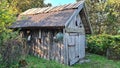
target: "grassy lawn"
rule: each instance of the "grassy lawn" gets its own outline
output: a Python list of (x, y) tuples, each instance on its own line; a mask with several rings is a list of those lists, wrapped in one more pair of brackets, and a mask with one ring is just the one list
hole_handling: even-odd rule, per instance
[(104, 57), (98, 55), (92, 54), (89, 55), (88, 54), (86, 58), (90, 59), (90, 62), (85, 63), (81, 64), (78, 63), (70, 67), (71, 66), (67, 66), (62, 64), (57, 63), (57, 62), (45, 60), (40, 58), (39, 59), (36, 57), (32, 56), (28, 56), (26, 60), (27, 60), (28, 64), (27, 68), (120, 68), (120, 61), (117, 61), (109, 60)]
[(89, 63), (78, 64), (74, 65), (74, 67), (72, 68), (120, 68), (120, 61), (117, 61), (109, 60), (106, 58), (102, 56), (92, 54), (92, 55), (87, 56), (88, 59), (89, 57), (90, 61)]
[(54, 61), (50, 61), (43, 59), (39, 58), (39, 59), (36, 57), (32, 56), (28, 56), (26, 60), (27, 60), (28, 63), (27, 68), (71, 68), (73, 67), (66, 66), (62, 64), (60, 64)]

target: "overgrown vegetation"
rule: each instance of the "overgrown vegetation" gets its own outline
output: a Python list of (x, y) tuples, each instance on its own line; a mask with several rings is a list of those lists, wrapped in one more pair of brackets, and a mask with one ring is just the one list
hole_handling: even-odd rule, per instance
[(120, 24), (119, 22), (120, 20), (120, 11), (119, 13), (120, 9), (120, 0), (91, 0), (93, 1), (89, 0), (86, 0), (87, 9), (89, 14), (89, 19), (93, 29), (95, 35), (96, 34), (102, 34), (102, 33), (115, 35), (118, 34), (119, 34), (120, 26), (119, 28)]
[(27, 49), (25, 49), (29, 47), (26, 47), (26, 43), (24, 43), (25, 40), (19, 36), (19, 31), (14, 32), (8, 28), (10, 27), (8, 26), (12, 26), (10, 25), (15, 21), (17, 14), (21, 12), (21, 11), (25, 11), (25, 10), (30, 8), (37, 7), (49, 6), (52, 4), (44, 4), (44, 0), (35, 0), (37, 1), (31, 0), (23, 0), (25, 1), (17, 0), (0, 0), (0, 68), (11, 68), (9, 67), (15, 68), (19, 66), (24, 66), (25, 61), (26, 63), (25, 59), (25, 55), (27, 55)]
[(19, 34), (17, 32), (13, 32), (13, 33), (6, 35), (9, 36), (6, 41), (5, 39), (0, 47), (0, 56), (1, 54), (0, 60), (1, 58), (0, 63), (2, 68), (7, 68), (14, 67), (17, 68), (15, 67), (19, 65), (18, 64), (21, 60), (25, 60), (25, 56), (26, 56), (28, 51), (26, 50), (28, 50), (24, 39), (17, 35)]
[(90, 59), (90, 62), (88, 63), (78, 64), (74, 66), (77, 68), (119, 68), (120, 66), (120, 61), (117, 61), (109, 60), (106, 58), (102, 56), (94, 54), (89, 54), (85, 56), (89, 59)]
[(0, 0), (0, 3), (7, 2), (6, 8), (7, 7), (8, 8), (12, 8), (11, 11), (13, 11), (17, 14), (18, 14), (29, 9), (34, 8), (42, 7), (51, 6), (51, 4), (50, 3), (46, 4), (45, 5), (44, 0)]
[(12, 33), (10, 32), (13, 32), (9, 29), (8, 28), (15, 20), (15, 16), (13, 15), (15, 15), (13, 11), (12, 12), (12, 8), (8, 8), (7, 4), (8, 6), (8, 4), (5, 0), (3, 3), (3, 0), (1, 0), (0, 3), (0, 47), (2, 45), (4, 41), (5, 41), (11, 37)]
[(54, 61), (51, 61), (40, 58), (33, 56), (28, 56), (27, 58), (28, 66), (26, 67), (31, 68), (69, 68), (69, 67)]
[(105, 57), (93, 54), (87, 54), (86, 57), (88, 59), (90, 59), (90, 62), (86, 63), (88, 62), (82, 64), (78, 63), (72, 66), (67, 66), (54, 61), (50, 61), (40, 58), (33, 56), (27, 56), (26, 61), (27, 59), (28, 66), (27, 64), (26, 68), (119, 68), (120, 66), (120, 61), (117, 61), (109, 60), (106, 58)]
[(120, 35), (114, 35), (116, 36), (104, 34), (99, 34), (101, 35), (88, 36), (87, 42), (88, 44), (87, 43), (88, 47), (88, 50), (87, 48), (88, 52), (89, 52), (97, 54), (106, 56), (111, 59), (120, 59)]

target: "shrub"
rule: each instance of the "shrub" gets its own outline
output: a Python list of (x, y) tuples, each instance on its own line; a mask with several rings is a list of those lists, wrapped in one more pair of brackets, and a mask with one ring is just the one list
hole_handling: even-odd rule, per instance
[(120, 59), (119, 55), (120, 53), (120, 35), (114, 35), (116, 36), (111, 35), (102, 34), (98, 35), (88, 36), (87, 40), (88, 46), (87, 51), (93, 53), (101, 55), (105, 55), (104, 56), (106, 55), (108, 58), (112, 58), (116, 59), (114, 58)]
[(25, 41), (24, 43), (25, 40), (19, 36), (17, 32), (13, 32), (11, 33), (7, 34), (9, 33), (4, 34), (4, 36), (3, 37), (7, 35), (9, 36), (7, 39), (3, 38), (2, 41), (2, 45), (0, 47), (1, 49), (0, 50), (1, 54), (0, 52), (1, 56), (1, 59), (2, 63), (0, 63), (1, 64), (3, 65), (2, 68), (5, 67), (6, 68), (10, 68), (11, 66), (16, 68), (18, 65), (19, 61), (25, 59), (26, 54), (27, 52), (26, 51), (27, 49)]

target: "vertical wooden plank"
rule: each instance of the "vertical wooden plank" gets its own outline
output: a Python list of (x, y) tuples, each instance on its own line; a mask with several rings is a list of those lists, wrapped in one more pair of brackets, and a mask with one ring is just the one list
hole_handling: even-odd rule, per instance
[(49, 56), (50, 52), (49, 54), (50, 50), (49, 52), (50, 48), (49, 43), (49, 31), (46, 31), (46, 40), (45, 38), (46, 43), (44, 47), (45, 47), (45, 56), (44, 54), (45, 59), (50, 59), (50, 54)]
[(60, 62), (63, 63), (64, 63), (64, 45), (62, 40), (61, 43), (61, 51)]
[(41, 39), (39, 39), (39, 47), (38, 45), (39, 49), (39, 53), (38, 57), (41, 57), (42, 53), (42, 47), (41, 49), (42, 42), (41, 44)]
[(52, 58), (50, 59), (55, 60), (55, 42), (53, 40), (52, 50), (52, 54), (51, 52)]
[(34, 56), (35, 50), (34, 52), (35, 48), (35, 41), (34, 37), (34, 33), (33, 31), (32, 38), (33, 38), (32, 41), (32, 53)]
[(84, 58), (85, 56), (85, 35), (80, 35), (80, 43), (81, 41), (80, 46), (80, 54), (81, 54), (80, 58)]
[(37, 56), (38, 54), (38, 41), (37, 43), (38, 37), (37, 39), (38, 35), (38, 30), (34, 30), (34, 36), (33, 34), (34, 42), (34, 55)]
[(81, 39), (82, 41), (81, 36), (80, 34), (79, 39), (79, 48), (80, 46), (79, 53), (81, 59), (82, 57), (82, 43)]
[(54, 56), (55, 54), (55, 61), (57, 61), (58, 63), (59, 58), (59, 56), (58, 58), (59, 52), (58, 43), (56, 41), (54, 45), (55, 45), (54, 48), (55, 46), (55, 51)]
[[(54, 51), (55, 58), (55, 61), (60, 62), (60, 42), (58, 41), (59, 42), (54, 42), (55, 47), (54, 45), (55, 51), (54, 49), (55, 53)], [(55, 36), (57, 32), (58, 31), (55, 31)]]
[(53, 43), (52, 38), (53, 38), (52, 35), (52, 31), (48, 31), (48, 55), (49, 59), (52, 59), (53, 54), (52, 56), (53, 47)]
[(38, 42), (39, 36), (39, 30), (37, 28), (36, 33), (36, 46), (37, 44), (36, 49), (36, 55), (38, 58), (39, 54), (39, 40)]
[(80, 42), (81, 43), (80, 39), (80, 35), (79, 33), (78, 40), (80, 40), (76, 42), (78, 42), (78, 47), (79, 49), (78, 51), (79, 55), (79, 59), (81, 56), (81, 50), (80, 52), (81, 48)]
[(65, 65), (66, 63), (68, 66), (69, 62), (68, 64), (69, 59), (68, 54), (69, 56), (68, 52), (69, 54), (68, 49), (68, 44), (67, 40), (68, 42), (68, 37), (69, 37), (68, 33), (65, 33), (64, 36), (64, 42), (65, 46), (64, 44), (65, 48), (65, 60), (64, 58)]
[(46, 35), (45, 39), (44, 52), (44, 57), (45, 59), (49, 59), (50, 57), (50, 50), (49, 41), (50, 43), (49, 36), (49, 31), (47, 31), (45, 33)]
[(43, 42), (43, 31), (41, 29), (41, 36), (40, 43), (41, 41), (40, 46), (40, 57), (44, 56), (43, 55), (43, 48), (42, 50)]
[(50, 51), (51, 59), (52, 60), (54, 60), (54, 50), (53, 37), (53, 33), (54, 32), (50, 31), (50, 43), (51, 49), (50, 47), (51, 53)]
[(61, 59), (60, 55), (61, 57), (61, 44), (59, 40), (58, 45), (58, 62), (60, 62), (60, 57)]
[(76, 44), (75, 46), (75, 37), (73, 36), (69, 36), (69, 40), (67, 41), (70, 41), (68, 47), (69, 45), (69, 65), (70, 65), (74, 64), (73, 60), (75, 59), (75, 52), (76, 54), (75, 48)]
[(66, 50), (66, 40), (65, 29), (63, 29), (63, 40), (64, 50), (63, 59), (63, 63), (66, 64), (67, 64), (66, 61), (66, 53), (67, 55)]
[(83, 44), (83, 51), (82, 54), (83, 52), (83, 57), (85, 57), (85, 35), (82, 35), (83, 42), (82, 46)]
[[(52, 55), (53, 56), (52, 59), (55, 60), (56, 54), (55, 56), (56, 44), (54, 40), (53, 39), (53, 44)], [(53, 33), (53, 37), (54, 37), (55, 31), (54, 29)]]
[(77, 36), (75, 36), (75, 44), (76, 46), (75, 45), (76, 51), (76, 57), (79, 58), (79, 35)]
[(58, 56), (57, 49), (58, 51), (57, 43), (55, 43), (55, 61), (58, 61)]
[(45, 32), (43, 30), (42, 35), (42, 47), (41, 45), (42, 49), (42, 53), (41, 57), (44, 58), (44, 51), (45, 39)]
[(50, 58), (50, 44), (49, 46), (50, 42), (49, 35), (49, 29), (46, 34), (46, 47), (45, 54), (45, 58), (49, 60)]
[[(41, 41), (42, 37), (40, 37), (37, 39), (38, 45), (38, 58), (41, 57), (41, 52), (42, 54), (41, 48), (42, 50), (41, 45)], [(40, 33), (39, 36), (43, 36), (41, 35), (42, 33), (42, 31), (40, 29)]]

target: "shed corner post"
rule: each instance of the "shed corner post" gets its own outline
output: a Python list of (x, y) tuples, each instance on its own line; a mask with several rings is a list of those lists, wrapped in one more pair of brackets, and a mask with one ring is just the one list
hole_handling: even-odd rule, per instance
[(63, 38), (64, 50), (64, 64), (69, 65), (68, 52), (67, 39), (67, 35), (64, 27), (63, 31), (64, 37)]

